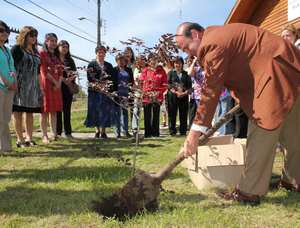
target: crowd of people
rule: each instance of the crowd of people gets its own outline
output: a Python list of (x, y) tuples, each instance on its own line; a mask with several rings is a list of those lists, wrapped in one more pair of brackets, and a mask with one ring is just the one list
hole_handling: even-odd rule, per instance
[[(169, 133), (172, 137), (178, 133), (184, 137), (194, 120), (197, 107), (201, 99), (201, 89), (205, 79), (205, 75), (198, 63), (197, 58), (188, 57), (186, 60), (179, 56), (172, 59), (166, 64), (160, 63), (154, 54), (136, 56), (132, 48), (128, 47), (123, 52), (116, 55), (115, 59), (116, 63), (115, 67), (105, 60), (107, 49), (103, 45), (95, 48), (95, 59), (88, 64), (87, 70), (88, 88), (87, 115), (84, 124), (87, 127), (95, 128), (95, 138), (108, 138), (106, 128), (114, 127), (115, 138), (126, 137), (131, 137), (139, 132), (141, 112), (143, 110), (144, 122), (144, 137), (160, 137), (161, 112), (164, 126), (168, 125)], [(38, 30), (31, 26), (24, 26), (18, 35), (14, 46), (10, 50), (6, 45), (11, 30), (4, 21), (0, 21), (0, 151), (12, 151), (9, 123), (12, 115), (16, 136), (16, 147), (23, 147), (33, 146), (37, 144), (33, 139), (33, 113), (40, 113), (40, 124), (42, 132), (42, 142), (46, 144), (50, 142), (47, 127), (50, 123), (52, 134), (52, 140), (57, 140), (64, 130), (65, 137), (72, 138), (71, 115), (71, 107), (74, 94), (78, 92), (76, 65), (70, 53), (70, 44), (64, 40), (58, 41), (57, 35), (53, 33), (46, 34), (42, 50), (38, 50), (37, 45)], [(219, 134), (233, 134), (237, 137), (246, 137), (247, 131), (247, 117), (241, 112), (234, 120), (226, 124), (219, 130)], [(234, 101), (227, 89), (223, 88), (214, 120), (215, 122), (226, 112), (234, 106)], [(290, 24), (283, 29), (282, 37), (300, 47), (300, 42), (297, 30)], [(104, 82), (109, 84), (108, 90), (100, 93), (95, 84)], [(177, 128), (177, 117), (179, 113), (179, 128)]]
[(12, 115), (16, 136), (16, 147), (25, 147), (37, 145), (33, 138), (33, 113), (40, 113), (40, 124), (42, 132), (42, 142), (46, 144), (50, 142), (47, 128), (49, 121), (50, 123), (53, 136), (53, 140), (57, 140), (58, 136), (62, 134), (62, 126), (64, 126), (64, 130), (66, 137), (72, 137), (71, 120), (71, 107), (73, 94), (76, 90), (77, 84), (75, 83), (76, 71), (75, 63), (70, 54), (69, 50), (70, 46), (68, 42), (64, 40), (58, 41), (56, 34), (52, 33), (46, 34), (44, 44), (42, 49), (38, 50), (37, 44), (38, 30), (31, 26), (24, 26), (20, 31), (17, 37), (15, 45), (10, 49), (4, 45), (9, 41), (10, 29), (5, 22), (0, 21), (0, 65), (1, 63), (0, 75), (0, 151), (12, 151), (11, 138), (9, 128), (9, 123)]

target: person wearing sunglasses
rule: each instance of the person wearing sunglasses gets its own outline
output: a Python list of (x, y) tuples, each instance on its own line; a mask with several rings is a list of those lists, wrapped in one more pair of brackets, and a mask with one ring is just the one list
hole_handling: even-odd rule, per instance
[[(14, 97), (13, 106), (13, 113), (15, 130), (17, 138), (16, 143), (17, 147), (24, 147), (37, 145), (32, 139), (33, 129), (33, 113), (41, 113), (42, 97), (39, 78), (39, 73), (40, 59), (37, 48), (37, 37), (38, 33), (36, 29), (30, 26), (24, 26), (17, 37), (16, 45), (13, 46), (11, 50), (14, 61), (17, 74), (17, 89)], [(26, 139), (23, 135), (23, 113), (25, 113), (25, 131)]]
[(9, 123), (11, 118), (13, 98), (14, 96), (14, 91), (16, 87), (16, 73), (14, 65), (14, 61), (10, 51), (5, 45), (8, 41), (9, 33), (10, 35), (10, 30), (8, 26), (4, 21), (0, 21), (0, 152), (10, 152), (12, 151), (10, 131), (9, 130)]

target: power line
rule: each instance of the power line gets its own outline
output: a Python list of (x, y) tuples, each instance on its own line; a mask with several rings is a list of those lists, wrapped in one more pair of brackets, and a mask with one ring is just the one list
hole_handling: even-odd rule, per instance
[[(72, 57), (85, 62), (89, 63), (89, 61), (79, 56), (71, 54)], [(17, 34), (21, 33), (20, 32), (20, 30), (15, 28), (10, 27), (10, 32)], [(41, 46), (43, 46), (41, 42), (40, 44), (38, 41), (38, 45)], [(10, 41), (13, 41), (13, 39), (9, 38)]]
[(56, 27), (64, 31), (76, 36), (92, 43), (96, 44), (98, 43), (94, 41), (78, 34), (62, 27), (51, 22), (37, 15), (32, 13), (21, 7), (7, 0), (2, 0), (5, 2), (29, 14), (34, 17), (38, 18), (38, 19), (43, 21)]
[(81, 10), (81, 11), (85, 11), (85, 13), (87, 13), (89, 15), (93, 14), (93, 16), (96, 16), (95, 12), (87, 8), (84, 8), (79, 6), (73, 2), (69, 0), (64, 0), (67, 2), (72, 6)]
[(76, 26), (75, 26), (64, 19), (48, 10), (36, 3), (31, 0), (27, 0), (27, 1), (41, 9), (53, 16), (57, 18), (70, 26), (88, 35), (93, 38), (95, 38), (94, 36), (88, 33), (80, 28)]

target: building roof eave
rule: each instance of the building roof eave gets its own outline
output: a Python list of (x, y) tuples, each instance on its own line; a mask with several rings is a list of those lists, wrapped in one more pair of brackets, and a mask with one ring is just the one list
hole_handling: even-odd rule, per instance
[(253, 13), (259, 4), (260, 2), (261, 4), (262, 0), (237, 0), (235, 4), (225, 22), (225, 24), (233, 23), (237, 23), (239, 22), (244, 23), (248, 23), (249, 19), (250, 20)]

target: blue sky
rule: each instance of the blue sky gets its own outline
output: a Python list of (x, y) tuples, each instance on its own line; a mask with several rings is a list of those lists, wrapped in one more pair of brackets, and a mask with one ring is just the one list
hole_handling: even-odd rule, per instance
[[(148, 1), (134, 0), (103, 0), (101, 13), (106, 24), (105, 34), (101, 37), (108, 45), (122, 49), (125, 47), (120, 44), (119, 40), (126, 40), (134, 36), (143, 39), (149, 47), (157, 41), (161, 34), (168, 32), (175, 33), (176, 27), (180, 22), (187, 21), (197, 22), (204, 26), (223, 24), (234, 4), (236, 0), (152, 0)], [(27, 0), (8, 0), (26, 9), (50, 21), (67, 29), (96, 41), (96, 25), (90, 21), (96, 22), (96, 16), (97, 16), (95, 0), (50, 0), (52, 1), (31, 0), (36, 3), (61, 17), (70, 23), (80, 28), (95, 37), (89, 37), (84, 33), (75, 29), (35, 6)], [(54, 32), (58, 35), (59, 39), (64, 39), (70, 42), (72, 53), (89, 60), (95, 57), (94, 50), (95, 44), (76, 37), (35, 18), (28, 14), (17, 9), (3, 1), (0, 1), (1, 17), (8, 25), (16, 28), (20, 28), (25, 25), (33, 25), (39, 32), (39, 41), (43, 42), (45, 33)], [(10, 38), (10, 44), (14, 44), (14, 33)], [(85, 62), (77, 61), (77, 66), (84, 66)], [(114, 64), (113, 60), (113, 56), (108, 56), (108, 60)], [(78, 20), (79, 17), (85, 17), (89, 19), (82, 21)]]

